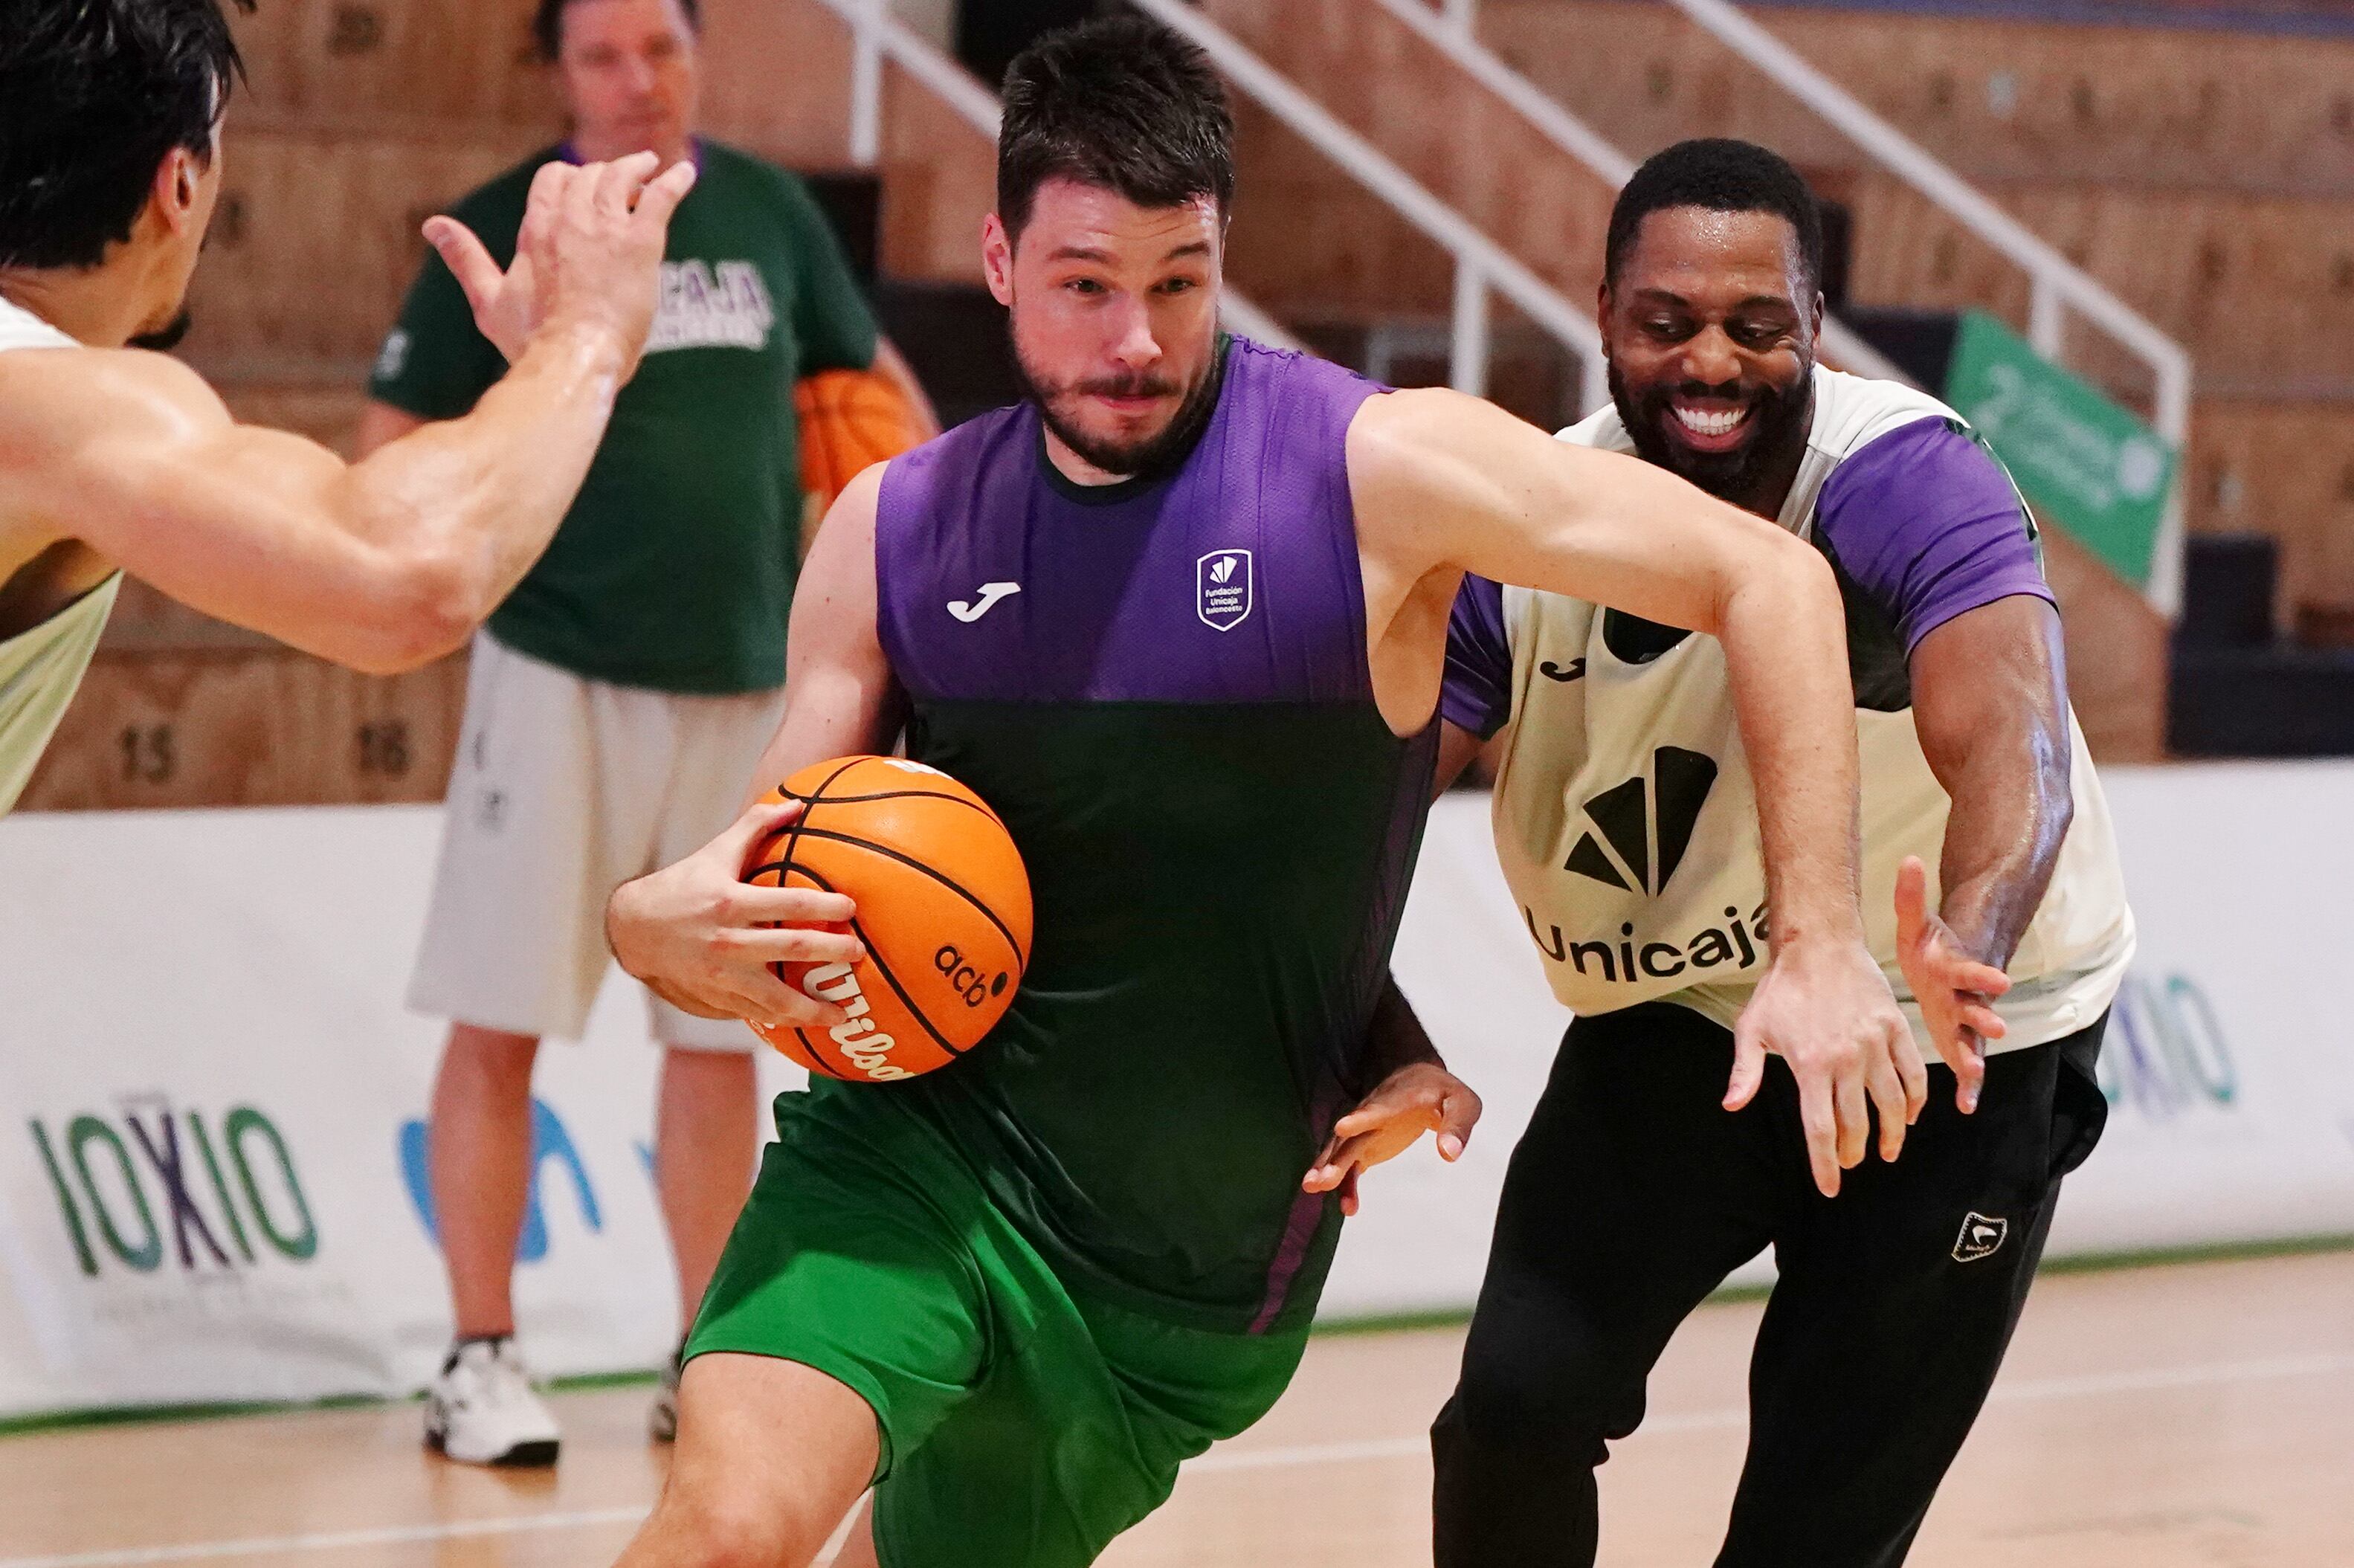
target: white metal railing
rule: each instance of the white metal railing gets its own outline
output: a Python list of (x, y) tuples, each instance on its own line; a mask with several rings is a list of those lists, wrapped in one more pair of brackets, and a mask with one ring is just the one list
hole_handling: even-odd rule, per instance
[(2149, 365), (2155, 381), (2154, 424), (2178, 448), (2187, 438), (2191, 399), (2191, 360), (2183, 347), (2019, 221), (1727, 0), (1668, 0), (1673, 5), (1800, 100), (1872, 157), (2028, 272), (2031, 281), (2029, 337), (2040, 353), (2057, 365), (2063, 357), (2065, 313), (2073, 307)]
[[(2031, 281), (2029, 336), (2041, 354), (2058, 364), (2064, 354), (2065, 312), (2072, 307), (2115, 338), (2150, 367), (2154, 383), (2154, 426), (2178, 447), (2187, 437), (2191, 398), (2191, 361), (2185, 348), (1885, 120), (1727, 0), (1666, 0), (1849, 137), (1872, 158), (1898, 175), (2027, 272)], [(1494, 56), (1473, 40), (1478, 0), (1437, 0), (1442, 11), (1434, 14), (1427, 0), (1378, 0), (1442, 46)]]
[[(1472, 25), (1476, 16), (1472, 0), (1446, 0), (1448, 9), (1443, 17), (1424, 0), (1376, 0), (1377, 4), (1481, 87), (1512, 109), (1557, 147), (1577, 160), (1615, 190), (1624, 185), (1637, 166), (1636, 162), (1477, 39)], [(1910, 383), (1911, 377), (1861, 334), (1827, 313), (1821, 341), (1832, 360), (1858, 374)]]
[[(2072, 307), (2147, 365), (2153, 378), (2153, 425), (2179, 451), (2188, 441), (2194, 370), (2187, 349), (1893, 125), (1727, 0), (1666, 0), (1834, 126), (1863, 151), (2025, 271), (2030, 279), (2029, 338), (2039, 353), (2056, 365), (2064, 361), (2066, 314)], [(1378, 0), (1461, 59), (1471, 49), (1490, 53), (1475, 42), (1478, 0)], [(2145, 597), (2169, 616), (2179, 608), (2185, 506), (2179, 479), (2160, 529)]]
[[(884, 65), (896, 63), (992, 143), (1000, 132), (1001, 107), (993, 92), (929, 41), (890, 13), (888, 0), (820, 0), (850, 26), (853, 41), (848, 138), (850, 157), (859, 166), (872, 168), (881, 160)], [(1253, 339), (1278, 348), (1300, 349), (1300, 343), (1261, 308), (1229, 288), (1222, 293), (1221, 311), (1228, 323)]]
[(1182, 0), (1130, 0), (1131, 4), (1192, 40), (1230, 80), (1453, 257), (1456, 267), (1451, 330), (1450, 381), (1457, 388), (1476, 395), (1484, 394), (1490, 355), (1490, 293), (1500, 293), (1543, 331), (1576, 355), (1582, 364), (1581, 399), (1586, 409), (1599, 405), (1606, 381), (1598, 328), (1589, 316), (1224, 29)]

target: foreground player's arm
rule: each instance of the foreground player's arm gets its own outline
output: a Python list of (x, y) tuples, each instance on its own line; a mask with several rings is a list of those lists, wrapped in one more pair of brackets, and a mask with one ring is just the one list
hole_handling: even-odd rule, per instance
[(904, 702), (878, 640), (875, 558), (876, 503), (885, 465), (876, 464), (854, 480), (831, 508), (801, 575), (790, 622), (785, 717), (753, 775), (748, 810), (728, 830), (689, 858), (617, 889), (606, 910), (608, 941), (623, 968), (669, 1001), (698, 1016), (744, 1018), (767, 1025), (840, 1023), (846, 1014), (780, 981), (768, 966), (781, 961), (856, 962), (864, 951), (853, 938), (794, 927), (850, 920), (854, 906), (839, 894), (750, 886), (740, 879), (753, 844), (799, 814), (799, 805), (758, 805), (770, 785), (815, 762), (850, 754), (887, 752), (904, 720)]
[(1743, 743), (1755, 781), (1770, 911), (1771, 967), (1740, 1021), (1728, 1107), (1745, 1105), (1762, 1080), (1766, 1052), (1785, 1055), (1796, 1077), (1818, 1186), (1835, 1193), (1840, 1169), (1861, 1162), (1869, 1139), (1868, 1101), (1881, 1107), (1882, 1157), (1893, 1159), (1924, 1098), (1922, 1069), (1886, 982), (1866, 950), (1858, 903), (1858, 763), (1842, 604), (1828, 565), (1806, 543), (1640, 461), (1561, 442), (1479, 400), (1436, 389), (1369, 398), (1348, 433), (1351, 480), (1372, 601), (1407, 606), (1435, 593), (1444, 613), (1463, 571), (1566, 594), (1714, 636), (1723, 644)]
[(1901, 642), (1915, 729), (1926, 760), (1952, 803), (1941, 859), (1943, 919), (1927, 913), (1923, 869), (1908, 862), (1896, 886), (1899, 958), (1935, 1048), (1956, 1075), (1960, 1108), (1974, 1108), (1983, 1075), (1983, 1040), (2004, 1033), (1990, 1002), (2009, 988), (2002, 972), (2041, 899), (2072, 817), (2072, 747), (2059, 619), (2036, 552), (2034, 530), (2010, 479), (1966, 427), (1933, 415), (1884, 433), (1854, 453), (1826, 480), (1817, 505), (1818, 539)]
[(1338, 1192), (1343, 1214), (1352, 1216), (1359, 1208), (1358, 1178), (1363, 1171), (1402, 1154), (1426, 1132), (1435, 1133), (1440, 1158), (1451, 1163), (1461, 1156), (1484, 1108), (1479, 1095), (1449, 1071), (1393, 978), (1387, 978), (1368, 1031), (1366, 1076), (1376, 1087), (1338, 1121), (1302, 1183), (1303, 1192)]
[(693, 181), (689, 164), (646, 184), (654, 161), (647, 154), (612, 165), (548, 166), (535, 185), (514, 268), (503, 275), (463, 228), (440, 218), (429, 230), (464, 283), (484, 331), (514, 362), (469, 417), (419, 429), (352, 465), (298, 436), (239, 425), (196, 375), (164, 356), (132, 352), (61, 355), (36, 399), (11, 399), (12, 439), (30, 444), (38, 460), (20, 467), (26, 508), (164, 591), (198, 609), (364, 671), (389, 673), (419, 665), (459, 646), (545, 549), (596, 452), (616, 393), (631, 373), (651, 323), (669, 217)]
[(1929, 631), (1910, 659), (1915, 723), (1925, 757), (1952, 801), (1938, 868), (1942, 908), (1934, 916), (1925, 909), (1925, 873), (1917, 861), (1907, 861), (1897, 887), (1900, 956), (1941, 1052), (1957, 1074), (1960, 1108), (1975, 1109), (1983, 1075), (1982, 1039), (2000, 1037), (2005, 1028), (1988, 1003), (2009, 989), (2006, 968), (2045, 893), (2073, 817), (2072, 739), (2064, 686), (2064, 656), (2058, 612), (2041, 598), (2020, 594), (1972, 610)]

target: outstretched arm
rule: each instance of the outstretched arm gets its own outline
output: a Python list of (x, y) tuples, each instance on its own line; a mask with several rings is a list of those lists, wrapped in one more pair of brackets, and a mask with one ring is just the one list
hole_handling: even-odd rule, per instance
[(820, 922), (846, 923), (854, 911), (850, 900), (839, 895), (753, 887), (740, 881), (748, 851), (766, 834), (793, 820), (801, 808), (756, 803), (775, 782), (812, 763), (838, 756), (887, 751), (903, 723), (903, 702), (877, 637), (874, 533), (883, 465), (877, 464), (852, 481), (831, 510), (801, 573), (790, 623), (786, 714), (749, 784), (750, 805), (734, 826), (693, 856), (616, 890), (606, 909), (608, 942), (624, 969), (676, 1006), (706, 1017), (741, 1017), (769, 1026), (840, 1022), (843, 1013), (780, 981), (768, 965), (791, 960), (855, 961), (863, 954), (853, 938), (792, 927)]
[(1952, 801), (1937, 878), (1943, 891), (1939, 914), (1926, 912), (1923, 870), (1913, 861), (1901, 872), (1897, 893), (1900, 955), (1937, 1048), (1956, 1073), (1958, 1104), (1974, 1110), (1983, 1077), (1983, 1039), (2001, 1036), (2004, 1025), (1988, 1004), (2009, 987), (2003, 972), (2043, 896), (2073, 818), (2072, 740), (2059, 617), (2047, 600), (2021, 593), (1973, 609), (1931, 630), (1915, 647), (1910, 663), (1915, 723), (1925, 757)]
[(1880, 1106), (1883, 1158), (1893, 1158), (1922, 1102), (1924, 1076), (1901, 1013), (1864, 945), (1858, 899), (1858, 758), (1841, 602), (1829, 567), (1814, 549), (1776, 526), (1706, 495), (1664, 471), (1633, 459), (1558, 441), (1479, 399), (1431, 389), (1368, 399), (1349, 432), (1350, 477), (1367, 571), (1368, 613), (1400, 609), (1434, 590), (1451, 598), (1462, 571), (1561, 593), (1715, 636), (1724, 646), (1744, 748), (1755, 782), (1769, 903), (1772, 967), (1741, 1021), (1728, 1107), (1739, 1108), (1756, 1092), (1767, 1052), (1785, 1055), (1797, 1078), (1817, 1184), (1835, 1192), (1840, 1169), (1861, 1162), (1869, 1139), (1868, 1100)]
[(669, 217), (693, 182), (685, 164), (647, 183), (655, 162), (649, 154), (610, 165), (547, 165), (534, 186), (514, 267), (502, 274), (470, 232), (441, 217), (428, 231), (465, 286), (483, 331), (514, 363), (470, 416), (415, 431), (349, 466), (313, 441), (239, 424), (196, 375), (164, 356), (130, 351), (47, 355), (37, 383), (0, 384), (20, 461), (7, 465), (6, 503), (194, 607), (359, 669), (388, 673), (423, 663), (460, 645), (541, 554), (580, 484), (650, 327)]

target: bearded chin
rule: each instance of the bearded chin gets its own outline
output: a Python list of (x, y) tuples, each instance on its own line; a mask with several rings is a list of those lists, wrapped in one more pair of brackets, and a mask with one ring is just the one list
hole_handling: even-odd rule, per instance
[(1796, 432), (1802, 438), (1812, 387), (1811, 363), (1787, 391), (1768, 391), (1751, 415), (1756, 426), (1752, 439), (1738, 450), (1722, 453), (1699, 452), (1671, 441), (1663, 431), (1664, 421), (1673, 417), (1670, 407), (1674, 387), (1664, 387), (1638, 401), (1630, 394), (1616, 364), (1608, 366), (1607, 383), (1613, 403), (1640, 458), (1676, 474), (1713, 497), (1737, 502), (1744, 497)]
[(1073, 452), (1097, 471), (1124, 478), (1157, 472), (1182, 460), (1198, 439), (1215, 407), (1222, 380), (1225, 357), (1223, 352), (1214, 354), (1206, 370), (1190, 389), (1169, 423), (1155, 435), (1125, 442), (1091, 436), (1058, 413), (1057, 402), (1078, 395), (1041, 376), (1025, 359), (1016, 343), (1013, 356), (1019, 373), (1046, 427)]

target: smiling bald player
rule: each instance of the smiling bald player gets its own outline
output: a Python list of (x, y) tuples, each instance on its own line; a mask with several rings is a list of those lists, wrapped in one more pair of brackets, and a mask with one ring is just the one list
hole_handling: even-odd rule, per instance
[(357, 466), (293, 435), (239, 425), (198, 376), (172, 359), (129, 345), (176, 336), (191, 275), (222, 185), (222, 113), (240, 61), (217, 0), (17, 0), (0, 42), (0, 812), (13, 805), (80, 682), (127, 570), (199, 609), (350, 666), (381, 673), (418, 666), (458, 647), (542, 552), (579, 484), (651, 326), (668, 219), (695, 177), (683, 164), (653, 179), (655, 157), (541, 172), (517, 264), (503, 275), (468, 230), (440, 217), (426, 232), (464, 282), (481, 327), (513, 366), (472, 415), (393, 443)]
[[(1126, 19), (1045, 40), (1010, 69), (984, 265), (1032, 396), (864, 473), (842, 497), (817, 539), (793, 608), (786, 715), (755, 787), (828, 757), (892, 747), (969, 782), (1003, 817), (1028, 865), (1037, 912), (1034, 958), (1002, 1023), (961, 1062), (907, 1083), (823, 1083), (778, 1100), (778, 1134), (688, 1342), (674, 1467), (630, 1565), (805, 1565), (872, 1481), (872, 1523), (838, 1561), (900, 1568), (1078, 1568), (1166, 1499), (1181, 1461), (1257, 1421), (1291, 1377), (1348, 1209), (1347, 1175), (1435, 1131), (1457, 1153), (1477, 1104), (1430, 1052), (1387, 1058), (1366, 1045), (1427, 803), (1448, 609), (1466, 568), (1586, 593), (1723, 639), (1758, 776), (1776, 905), (1774, 970), (1744, 1029), (1813, 1073), (1855, 1079), (1903, 1037), (1892, 993), (1863, 951), (1855, 888), (1854, 737), (1836, 587), (1819, 555), (1781, 531), (1632, 458), (1561, 445), (1489, 404), (1444, 390), (1388, 393), (1338, 366), (1220, 334), (1217, 310), (1232, 176), (1231, 121), (1215, 72), (1174, 34)], [(691, 1010), (836, 1023), (843, 1018), (775, 979), (743, 852), (777, 812), (757, 809), (704, 852), (615, 894), (608, 926), (624, 966)]]

